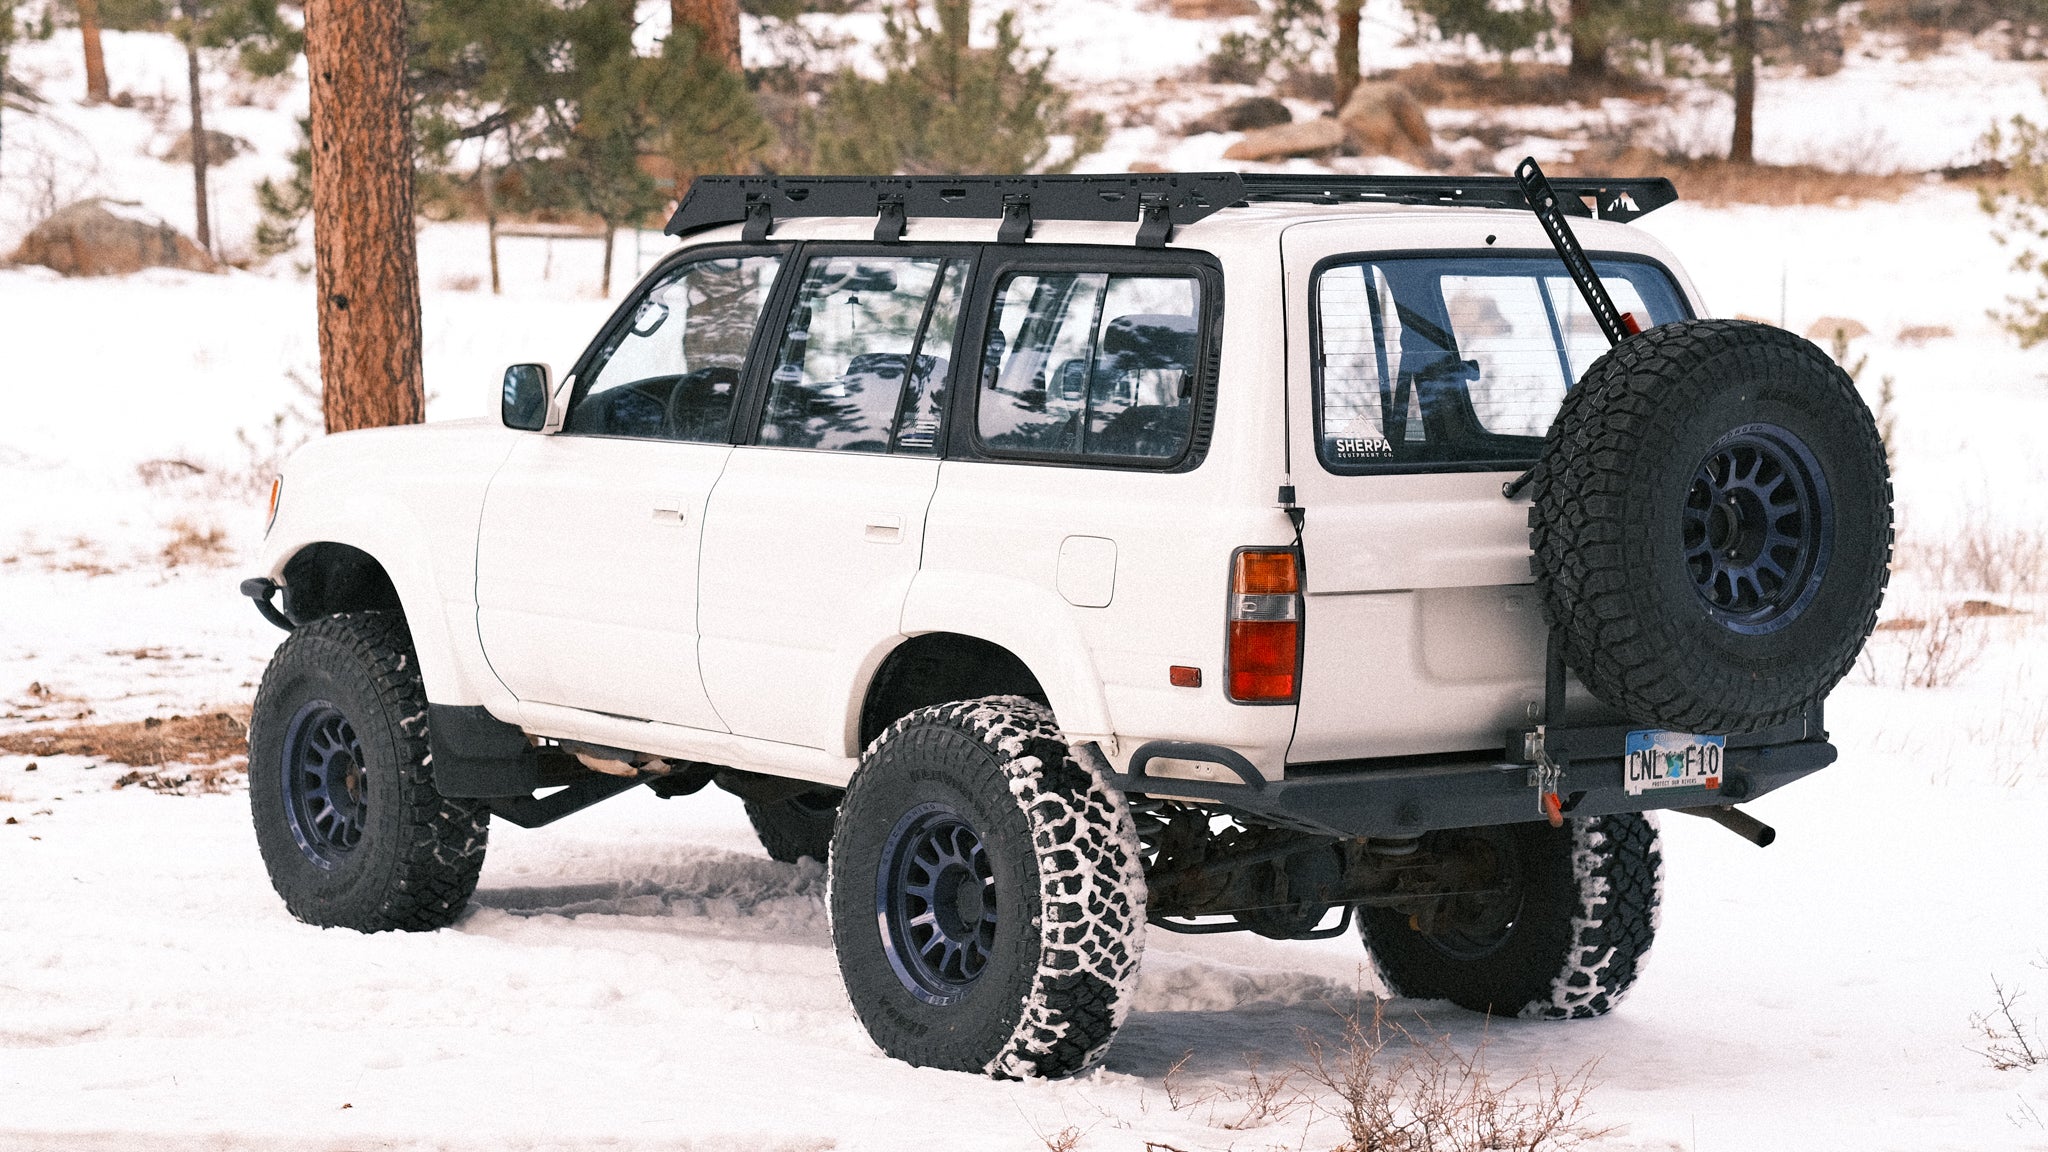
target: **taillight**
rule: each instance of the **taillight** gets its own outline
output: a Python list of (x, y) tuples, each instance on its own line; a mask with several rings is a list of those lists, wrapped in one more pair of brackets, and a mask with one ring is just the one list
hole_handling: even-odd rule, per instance
[(1302, 616), (1298, 559), (1292, 550), (1246, 550), (1235, 554), (1229, 607), (1227, 674), (1229, 697), (1236, 702), (1275, 703), (1290, 702), (1296, 699)]

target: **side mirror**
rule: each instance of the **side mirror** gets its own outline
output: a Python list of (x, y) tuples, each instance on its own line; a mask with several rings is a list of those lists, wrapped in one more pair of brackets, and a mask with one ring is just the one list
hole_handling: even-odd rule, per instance
[(527, 363), (514, 365), (506, 369), (503, 379), (501, 402), (501, 420), (506, 427), (517, 430), (540, 431), (546, 423), (551, 387), (551, 370), (546, 364)]

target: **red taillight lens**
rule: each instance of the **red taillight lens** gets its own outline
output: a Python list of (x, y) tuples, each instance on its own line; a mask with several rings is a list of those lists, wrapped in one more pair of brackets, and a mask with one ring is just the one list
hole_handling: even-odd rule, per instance
[(1240, 702), (1287, 702), (1296, 699), (1301, 630), (1300, 580), (1297, 559), (1293, 551), (1247, 551), (1235, 556), (1229, 609), (1228, 678), (1230, 698)]

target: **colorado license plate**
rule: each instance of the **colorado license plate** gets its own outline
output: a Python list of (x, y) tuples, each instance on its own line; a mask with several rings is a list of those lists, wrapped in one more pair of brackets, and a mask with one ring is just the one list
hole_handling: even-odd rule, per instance
[(1726, 736), (1693, 734), (1656, 730), (1644, 730), (1627, 733), (1624, 760), (1624, 783), (1628, 795), (1639, 795), (1645, 791), (1681, 787), (1719, 788), (1725, 751)]

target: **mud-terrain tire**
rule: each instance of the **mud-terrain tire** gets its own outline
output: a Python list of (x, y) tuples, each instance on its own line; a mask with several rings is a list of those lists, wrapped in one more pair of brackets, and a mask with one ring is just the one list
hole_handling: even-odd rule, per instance
[(445, 799), (434, 789), (427, 726), (427, 704), (409, 631), (399, 613), (360, 612), (329, 616), (300, 626), (282, 644), (266, 669), (255, 703), (249, 731), (250, 801), (257, 842), (273, 885), (293, 915), (306, 923), (361, 931), (430, 930), (451, 924), (474, 891), (486, 849), (489, 815), (481, 802)]
[(1779, 328), (1734, 320), (1696, 320), (1663, 325), (1626, 340), (1598, 360), (1565, 399), (1535, 472), (1531, 525), (1532, 566), (1546, 621), (1563, 639), (1565, 660), (1594, 694), (1636, 720), (1692, 732), (1747, 732), (1787, 722), (1823, 699), (1853, 664), (1874, 623), (1888, 576), (1892, 534), (1891, 488), (1884, 449), (1871, 415), (1848, 376), (1812, 343)]
[(828, 859), (833, 830), (842, 793), (832, 789), (821, 789), (771, 802), (743, 801), (745, 811), (763, 847), (773, 860), (792, 864), (806, 856), (822, 863)]
[(1653, 943), (1663, 880), (1657, 826), (1642, 814), (1622, 814), (1569, 821), (1560, 829), (1541, 822), (1430, 833), (1424, 850), (1439, 850), (1460, 840), (1494, 854), (1508, 891), (1492, 898), (1459, 897), (1439, 913), (1430, 933), (1420, 931), (1410, 913), (1390, 908), (1360, 908), (1359, 930), (1381, 980), (1396, 996), (1447, 1000), (1473, 1011), (1535, 1019), (1580, 1019), (1603, 1015), (1617, 1005), (1637, 978)]
[(983, 1073), (1000, 1078), (1061, 1077), (1095, 1064), (1121, 1025), (1133, 999), (1143, 942), (1145, 891), (1135, 826), (1123, 798), (1072, 756), (1048, 709), (1023, 697), (997, 696), (924, 708), (899, 720), (871, 743), (849, 785), (831, 850), (829, 903), (837, 957), (851, 1003), (877, 1045), (888, 1055), (919, 1066)]

